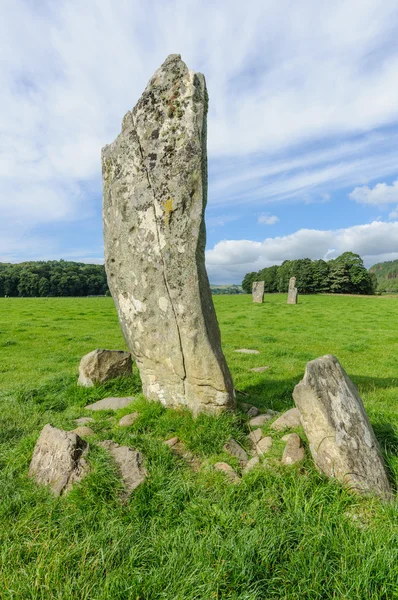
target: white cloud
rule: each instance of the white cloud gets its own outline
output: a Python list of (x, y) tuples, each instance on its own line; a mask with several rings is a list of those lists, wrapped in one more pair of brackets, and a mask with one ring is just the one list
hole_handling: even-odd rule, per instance
[(389, 219), (398, 219), (398, 204), (394, 210), (390, 212), (389, 217)]
[(274, 215), (270, 215), (269, 213), (263, 213), (258, 217), (258, 222), (259, 224), (272, 225), (280, 221), (278, 217)]
[(373, 205), (384, 205), (398, 202), (398, 179), (390, 185), (383, 183), (377, 183), (372, 189), (367, 186), (357, 187), (349, 194), (350, 198), (358, 203)]
[(247, 240), (222, 240), (206, 253), (206, 262), (210, 280), (215, 283), (226, 282), (240, 282), (247, 272), (256, 271), (268, 266), (299, 258), (323, 259), (328, 260), (337, 256), (345, 251), (350, 251), (360, 254), (368, 267), (377, 262), (398, 258), (398, 221), (390, 223), (376, 221), (369, 224), (353, 226), (345, 229), (327, 230), (301, 229), (290, 235), (272, 238), (267, 238), (262, 242)]

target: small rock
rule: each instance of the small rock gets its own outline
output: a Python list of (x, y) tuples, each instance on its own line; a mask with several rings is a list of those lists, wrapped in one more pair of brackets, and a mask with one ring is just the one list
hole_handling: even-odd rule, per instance
[(96, 402), (86, 406), (85, 409), (94, 411), (103, 410), (117, 410), (123, 408), (127, 406), (132, 403), (135, 397), (125, 397), (123, 398), (109, 397)]
[(270, 426), (273, 430), (277, 431), (281, 431), (285, 429), (295, 428), (301, 425), (300, 414), (299, 410), (296, 408), (292, 408), (284, 413), (275, 421)]
[(262, 431), (260, 428), (250, 432), (249, 437), (253, 444), (256, 445), (262, 438), (263, 436)]
[(282, 438), (286, 443), (282, 458), (282, 464), (287, 465), (292, 465), (303, 460), (305, 457), (305, 451), (302, 445), (301, 439), (296, 433), (292, 433), (287, 435)]
[(215, 470), (225, 473), (230, 481), (233, 483), (238, 483), (240, 482), (240, 478), (230, 465), (224, 462), (218, 462), (213, 465)]
[(127, 495), (129, 494), (144, 481), (147, 476), (147, 472), (143, 465), (143, 459), (142, 454), (134, 449), (125, 446), (121, 446), (111, 440), (105, 440), (99, 444), (101, 447), (110, 452), (120, 471), (121, 475)]
[(90, 427), (86, 426), (79, 426), (73, 430), (73, 432), (81, 437), (85, 438), (90, 436), (95, 435), (95, 433)]
[(132, 374), (132, 360), (129, 352), (115, 350), (97, 349), (83, 356), (80, 362), (79, 369), (79, 375), (78, 384), (87, 387), (91, 387), (98, 382), (100, 383), (121, 376), (127, 376)]
[(95, 421), (96, 420), (90, 417), (81, 417), (77, 419), (75, 419), (75, 423), (79, 425), (85, 425), (89, 423), (94, 423)]
[(258, 367), (249, 369), (249, 371), (254, 372), (260, 373), (264, 372), (269, 369), (269, 366), (261, 366), (263, 367)]
[(262, 455), (267, 453), (270, 449), (272, 445), (273, 441), (271, 437), (269, 436), (265, 436), (267, 437), (264, 437), (258, 442), (256, 446), (256, 450), (257, 454), (261, 456)]
[(245, 412), (247, 413), (253, 406), (253, 405), (248, 403), (242, 402), (240, 404), (240, 408)]
[(253, 406), (247, 411), (247, 415), (250, 419), (251, 418), (255, 417), (260, 414), (260, 412), (257, 407)]
[(29, 470), (29, 476), (35, 478), (38, 484), (48, 485), (56, 496), (66, 493), (69, 491), (74, 483), (80, 481), (87, 473), (89, 469), (88, 465), (85, 459), (88, 449), (88, 444), (75, 433), (61, 430), (47, 424), (42, 430), (35, 446)]
[(178, 437), (174, 437), (164, 441), (164, 444), (171, 448), (177, 444), (180, 441)]
[(237, 457), (241, 462), (245, 462), (245, 464), (248, 460), (248, 456), (246, 452), (235, 440), (231, 438), (223, 447), (226, 452), (233, 456)]
[(259, 465), (260, 460), (258, 456), (255, 456), (249, 460), (242, 472), (245, 474), (252, 470), (258, 463)]
[(272, 419), (272, 417), (266, 414), (262, 414), (253, 418), (249, 421), (249, 425), (252, 427), (259, 427), (263, 426), (266, 422)]
[(135, 412), (133, 412), (122, 417), (119, 421), (119, 426), (124, 427), (130, 426), (131, 425), (136, 421), (139, 416), (139, 413)]
[(245, 354), (257, 354), (261, 353), (257, 350), (253, 349), (240, 348), (242, 349), (236, 349), (235, 352)]

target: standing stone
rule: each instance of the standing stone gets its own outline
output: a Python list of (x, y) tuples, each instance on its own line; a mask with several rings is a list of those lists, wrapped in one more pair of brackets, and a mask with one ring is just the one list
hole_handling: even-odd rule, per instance
[(295, 387), (293, 395), (296, 404), (301, 414), (301, 421), (310, 444), (311, 453), (318, 469), (330, 477), (334, 477), (356, 491), (373, 493), (386, 498), (391, 492), (384, 464), (377, 441), (358, 392), (356, 388), (336, 358), (330, 354), (308, 362), (303, 380)]
[(128, 352), (115, 350), (97, 349), (82, 357), (79, 367), (79, 373), (78, 384), (87, 387), (92, 387), (96, 383), (101, 383), (114, 378), (122, 376), (129, 376), (132, 372), (132, 365), (131, 354)]
[(135, 107), (124, 116), (121, 132), (115, 141), (102, 149), (103, 185), (103, 215), (105, 250), (105, 263), (109, 286), (116, 305), (123, 333), (140, 371), (144, 394), (150, 399), (160, 400), (166, 406), (188, 406), (195, 414), (202, 412), (218, 413), (235, 405), (233, 384), (221, 347), (220, 334), (206, 271), (204, 254), (206, 239), (204, 214), (207, 198), (206, 120), (208, 99), (204, 76), (190, 71), (178, 55), (170, 55), (153, 76)]
[(252, 287), (252, 297), (253, 303), (263, 303), (264, 301), (264, 281), (259, 281), (261, 282), (253, 282)]
[(287, 304), (297, 304), (298, 302), (298, 291), (296, 287), (295, 286), (296, 282), (296, 278), (292, 277), (289, 281), (288, 297)]

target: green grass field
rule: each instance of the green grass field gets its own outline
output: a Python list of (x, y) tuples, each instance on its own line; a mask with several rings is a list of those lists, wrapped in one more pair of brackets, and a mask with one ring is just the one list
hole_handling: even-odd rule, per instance
[[(375, 499), (357, 497), (315, 472), (310, 457), (299, 467), (261, 466), (243, 477), (239, 486), (230, 484), (210, 466), (221, 459), (239, 468), (221, 449), (230, 436), (246, 445), (247, 425), (243, 412), (217, 417), (200, 416), (195, 422), (186, 411), (172, 411), (142, 399), (138, 374), (86, 390), (76, 385), (79, 359), (95, 347), (125, 349), (112, 298), (57, 298), (53, 299), (0, 299), (0, 599), (156, 600), (269, 599), (398, 599), (398, 502), (383, 504)], [(223, 346), (241, 401), (281, 411), (292, 406), (292, 388), (302, 377), (306, 362), (327, 353), (334, 353), (357, 385), (386, 458), (394, 488), (398, 480), (398, 298), (379, 297), (302, 296), (298, 306), (287, 306), (285, 295), (266, 296), (264, 305), (253, 305), (248, 295), (214, 297), (222, 334)], [(91, 474), (67, 496), (57, 499), (27, 478), (28, 467), (39, 432), (46, 422), (69, 430), (75, 427), (74, 419), (84, 414), (84, 405), (109, 395), (134, 395), (139, 419), (126, 430), (116, 426), (120, 417), (133, 409), (123, 409), (110, 421), (111, 412), (95, 413), (89, 458)], [(150, 478), (134, 492), (127, 504), (120, 501), (121, 484), (112, 462), (96, 442), (108, 438), (143, 450)], [(174, 456), (161, 441), (176, 434), (204, 465), (194, 473), (184, 461)], [(272, 452), (275, 460), (282, 455), (282, 434), (273, 434), (275, 441)], [(259, 349), (260, 355), (242, 355), (233, 352), (240, 347)], [(249, 372), (249, 368), (266, 365), (270, 368), (262, 374)]]

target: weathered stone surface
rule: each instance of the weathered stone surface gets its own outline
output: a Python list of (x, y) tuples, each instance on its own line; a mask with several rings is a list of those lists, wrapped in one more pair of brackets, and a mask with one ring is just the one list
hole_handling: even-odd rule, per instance
[(269, 366), (262, 366), (260, 367), (250, 368), (249, 371), (252, 372), (260, 373), (264, 372), (269, 369)]
[(95, 435), (95, 432), (90, 427), (86, 426), (82, 425), (84, 426), (80, 426), (74, 429), (73, 432), (74, 433), (83, 438), (93, 436), (91, 435)]
[(248, 459), (248, 456), (246, 452), (235, 440), (231, 438), (223, 447), (226, 452), (233, 456), (237, 457), (241, 462), (245, 462), (246, 463)]
[(266, 413), (265, 414), (261, 414), (253, 418), (249, 421), (249, 425), (252, 427), (260, 427), (273, 418), (275, 418), (271, 415)]
[(256, 445), (255, 450), (256, 448), (256, 453), (261, 456), (261, 455), (265, 454), (269, 451), (272, 446), (273, 441), (271, 437), (270, 436), (266, 436), (261, 439)]
[(282, 458), (282, 464), (287, 465), (291, 465), (301, 461), (305, 458), (305, 451), (300, 437), (296, 433), (292, 433), (283, 437), (282, 440), (286, 442)]
[(243, 470), (242, 473), (245, 474), (249, 472), (258, 464), (259, 464), (260, 460), (258, 456), (255, 456), (251, 458), (246, 465)]
[(218, 462), (213, 465), (215, 470), (222, 472), (223, 472), (232, 483), (238, 483), (240, 482), (240, 478), (231, 466), (224, 462)]
[(179, 55), (170, 55), (152, 77), (134, 109), (124, 116), (121, 133), (115, 141), (102, 149), (103, 184), (104, 190), (103, 213), (105, 248), (105, 263), (109, 286), (116, 305), (123, 333), (140, 371), (144, 394), (150, 399), (160, 400), (166, 406), (187, 406), (196, 414), (202, 411), (216, 413), (235, 406), (233, 383), (221, 347), (220, 333), (205, 267), (205, 235), (204, 212), (207, 200), (206, 120), (208, 99), (204, 76), (189, 70)]
[(259, 351), (255, 349), (250, 349), (243, 348), (239, 349), (236, 349), (235, 352), (245, 354), (259, 354)]
[(270, 428), (276, 431), (280, 431), (291, 428), (295, 428), (301, 425), (300, 416), (300, 411), (296, 408), (292, 408), (287, 411), (281, 415), (278, 419), (271, 424)]
[(78, 384), (87, 387), (91, 387), (96, 383), (100, 383), (121, 376), (127, 376), (132, 374), (132, 365), (131, 354), (127, 352), (115, 350), (97, 349), (83, 356), (80, 362)]
[(127, 427), (131, 425), (136, 421), (139, 416), (139, 413), (135, 412), (133, 412), (122, 417), (119, 421), (119, 426), (123, 427)]
[(109, 451), (118, 467), (122, 478), (127, 495), (129, 494), (144, 481), (147, 476), (147, 472), (143, 464), (143, 458), (142, 454), (134, 449), (125, 446), (121, 446), (111, 440), (105, 440), (98, 445)]
[(173, 437), (169, 439), (164, 441), (164, 444), (170, 448), (174, 447), (180, 441), (178, 437)]
[(295, 286), (296, 282), (296, 278), (292, 277), (289, 281), (289, 285), (288, 294), (287, 304), (297, 304), (298, 300), (298, 291), (296, 287)]
[(81, 425), (85, 425), (89, 423), (94, 423), (95, 421), (96, 420), (91, 417), (82, 417), (75, 419), (75, 423), (80, 426)]
[(118, 410), (127, 406), (133, 402), (134, 397), (125, 397), (121, 398), (113, 397), (109, 397), (96, 402), (86, 406), (85, 409), (93, 411), (106, 410)]
[(253, 418), (259, 415), (260, 413), (259, 409), (257, 407), (253, 406), (247, 411), (247, 415), (249, 418)]
[(308, 362), (303, 380), (295, 387), (293, 395), (296, 405), (300, 411), (302, 424), (310, 444), (311, 453), (318, 469), (330, 477), (334, 477), (354, 490), (359, 492), (376, 494), (382, 497), (387, 497), (391, 491), (384, 464), (377, 441), (357, 390), (337, 359), (330, 354)]
[(263, 436), (262, 431), (260, 428), (250, 432), (249, 437), (253, 445), (256, 445), (261, 439)]
[(252, 285), (252, 297), (253, 303), (263, 303), (264, 299), (264, 281), (259, 281), (261, 282), (253, 282)]
[(88, 444), (75, 433), (61, 430), (47, 424), (41, 432), (35, 447), (29, 470), (29, 476), (33, 477), (39, 484), (48, 485), (56, 496), (69, 492), (74, 483), (80, 481), (89, 470), (85, 457), (88, 449)]

